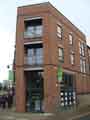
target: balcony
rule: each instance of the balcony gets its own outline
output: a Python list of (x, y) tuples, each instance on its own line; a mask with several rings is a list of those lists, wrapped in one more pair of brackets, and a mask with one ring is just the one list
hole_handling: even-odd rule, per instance
[(31, 27), (28, 27), (24, 33), (24, 38), (33, 38), (42, 37), (42, 33), (43, 29), (42, 31), (42, 26), (35, 26)]
[(36, 64), (38, 66), (43, 64), (43, 48), (42, 44), (32, 44), (24, 46), (25, 47), (24, 50), (24, 64), (27, 65), (35, 66)]
[(26, 56), (28, 57), (24, 57), (24, 64), (27, 65), (32, 65), (30, 66), (38, 65), (42, 65), (43, 63), (43, 56), (39, 56), (35, 57), (36, 56), (30, 57)]

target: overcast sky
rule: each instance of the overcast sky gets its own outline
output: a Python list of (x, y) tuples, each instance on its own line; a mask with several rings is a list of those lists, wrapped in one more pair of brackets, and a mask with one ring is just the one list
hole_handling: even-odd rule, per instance
[[(16, 14), (17, 8), (18, 6), (27, 5), (29, 4), (42, 2), (47, 1), (47, 0), (1, 0), (0, 3), (0, 81), (7, 79), (8, 74), (7, 70), (8, 72), (7, 66), (8, 64), (12, 64), (14, 48), (15, 43), (15, 39), (16, 21)], [(50, 2), (63, 14), (75, 25), (85, 34), (88, 39), (90, 36), (90, 0), (48, 0)], [(90, 44), (89, 38), (87, 42), (89, 46)]]

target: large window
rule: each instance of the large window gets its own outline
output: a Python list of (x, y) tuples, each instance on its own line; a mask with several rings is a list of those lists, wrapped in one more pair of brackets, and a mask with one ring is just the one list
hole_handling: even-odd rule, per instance
[(25, 34), (27, 36), (32, 38), (35, 37), (40, 37), (42, 34), (42, 26), (32, 26), (30, 27), (31, 26), (27, 27)]
[(33, 49), (28, 49), (28, 63), (31, 64), (42, 64), (43, 60), (42, 48), (31, 48)]
[(24, 22), (25, 26), (24, 38), (25, 37), (31, 37), (29, 38), (37, 37), (41, 37), (42, 35), (42, 30), (43, 32), (42, 27), (42, 19), (35, 19), (33, 20), (28, 20)]
[(63, 48), (60, 48), (58, 49), (59, 53), (59, 58), (60, 62), (64, 62), (64, 52)]
[(57, 25), (57, 36), (61, 38), (62, 38), (62, 27), (59, 25)]
[(42, 46), (37, 44), (38, 45), (31, 45), (26, 48), (26, 52), (27, 50), (26, 55), (26, 60), (25, 64), (30, 64), (31, 65), (38, 64), (42, 64), (43, 62), (43, 50)]

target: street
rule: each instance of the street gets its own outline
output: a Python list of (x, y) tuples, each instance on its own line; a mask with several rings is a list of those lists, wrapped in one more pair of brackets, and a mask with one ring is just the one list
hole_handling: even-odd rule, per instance
[(16, 110), (12, 109), (0, 109), (0, 120), (90, 120), (90, 113), (89, 112), (80, 114), (74, 114), (72, 115), (68, 113), (70, 112), (66, 113), (68, 112), (64, 112), (57, 114), (43, 113), (28, 113), (30, 112), (24, 113), (18, 113), (14, 111)]
[(71, 119), (74, 120), (90, 120), (90, 114), (83, 116), (75, 118), (76, 119)]

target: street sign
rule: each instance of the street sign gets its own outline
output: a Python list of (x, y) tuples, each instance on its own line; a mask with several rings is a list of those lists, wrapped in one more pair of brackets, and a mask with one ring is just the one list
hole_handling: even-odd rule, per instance
[(13, 81), (14, 79), (14, 74), (12, 70), (9, 70), (8, 80), (9, 80)]
[(61, 82), (62, 80), (63, 72), (61, 66), (59, 66), (58, 69), (57, 78), (58, 76), (58, 82)]

